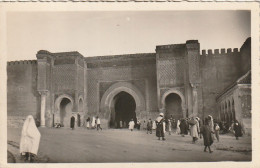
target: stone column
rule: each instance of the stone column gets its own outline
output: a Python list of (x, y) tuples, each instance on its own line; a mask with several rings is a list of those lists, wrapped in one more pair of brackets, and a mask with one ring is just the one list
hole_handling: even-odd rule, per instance
[(193, 111), (193, 115), (195, 116), (198, 116), (198, 85), (196, 84), (192, 84), (192, 88), (193, 102), (193, 109), (192, 107)]
[(41, 127), (45, 127), (45, 117), (46, 105), (46, 101), (47, 91), (42, 91), (40, 92), (41, 96), (41, 120), (40, 125)]

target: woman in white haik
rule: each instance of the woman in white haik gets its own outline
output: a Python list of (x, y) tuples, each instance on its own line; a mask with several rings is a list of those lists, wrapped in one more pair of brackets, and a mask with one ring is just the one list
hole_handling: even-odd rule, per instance
[(28, 115), (26, 119), (23, 126), (22, 131), (20, 145), (20, 151), (21, 155), (25, 156), (25, 159), (31, 161), (29, 162), (33, 162), (33, 159), (34, 155), (37, 155), (39, 146), (40, 139), (41, 135), (36, 126), (34, 119), (32, 115)]
[(181, 121), (177, 120), (176, 133), (177, 134), (179, 135), (180, 133), (180, 127), (179, 124), (180, 126), (180, 122)]

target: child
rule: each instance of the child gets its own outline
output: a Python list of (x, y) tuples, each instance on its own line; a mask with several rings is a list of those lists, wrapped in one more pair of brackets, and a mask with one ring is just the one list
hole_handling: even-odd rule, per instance
[(212, 138), (211, 133), (215, 133), (211, 130), (211, 127), (209, 123), (210, 122), (206, 117), (205, 124), (205, 125), (201, 127), (200, 134), (201, 132), (200, 137), (201, 139), (201, 133), (203, 136), (204, 143), (205, 149), (204, 147), (204, 152), (207, 152), (207, 148), (209, 149), (209, 153), (212, 153), (213, 152), (210, 147), (213, 143), (213, 139)]

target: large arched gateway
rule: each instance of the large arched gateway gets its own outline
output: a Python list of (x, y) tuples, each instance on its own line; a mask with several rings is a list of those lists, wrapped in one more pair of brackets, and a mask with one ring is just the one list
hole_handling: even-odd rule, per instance
[(110, 87), (104, 94), (102, 97), (100, 107), (101, 114), (108, 120), (108, 123), (109, 127), (116, 128), (114, 127), (119, 127), (120, 123), (120, 121), (122, 121), (122, 125), (126, 126), (128, 122), (132, 119), (137, 120), (135, 119), (141, 118), (141, 112), (146, 110), (145, 109), (145, 100), (142, 94), (137, 87), (136, 88), (133, 84), (126, 82), (118, 82)]

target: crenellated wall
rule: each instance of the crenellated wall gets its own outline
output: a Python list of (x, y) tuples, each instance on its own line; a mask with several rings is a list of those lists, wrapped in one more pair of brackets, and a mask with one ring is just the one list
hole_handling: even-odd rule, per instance
[[(156, 53), (135, 54), (108, 56), (89, 57), (85, 58), (78, 52), (71, 52), (53, 53), (42, 50), (37, 53), (37, 60), (19, 61), (7, 62), (7, 110), (9, 123), (20, 123), (29, 114), (33, 115), (39, 120), (45, 117), (46, 121), (46, 126), (52, 126), (56, 120), (61, 118), (60, 104), (63, 98), (67, 98), (71, 103), (73, 107), (66, 117), (67, 125), (69, 125), (69, 120), (72, 115), (81, 115), (82, 124), (85, 117), (99, 115), (104, 122), (108, 122), (109, 112), (112, 107), (111, 103), (115, 95), (122, 91), (129, 93), (135, 100), (137, 112), (139, 119), (150, 118), (154, 118), (158, 115), (158, 111), (165, 111), (165, 101), (168, 95), (173, 94), (178, 94), (178, 107), (179, 113), (186, 117), (192, 114), (202, 118), (210, 114), (215, 118), (218, 117), (218, 110), (216, 97), (237, 80), (251, 69), (251, 39), (248, 38), (241, 48), (228, 49), (202, 50), (200, 55), (200, 45), (198, 40), (189, 40), (183, 44), (176, 44), (156, 46)], [(47, 108), (42, 108), (45, 112), (40, 118), (41, 108), (41, 100), (44, 100), (42, 105)], [(250, 100), (250, 93), (244, 100), (249, 106)], [(174, 113), (175, 110), (168, 110)]]
[(217, 114), (218, 108), (216, 102), (216, 97), (226, 88), (232, 84), (240, 77), (246, 73), (251, 67), (251, 53), (248, 52), (251, 51), (250, 38), (244, 43), (247, 45), (243, 45), (240, 50), (238, 48), (230, 49), (232, 48), (224, 49), (207, 50), (202, 50), (202, 54), (200, 56), (201, 78), (202, 92), (203, 106), (204, 116), (211, 114), (217, 118)]

